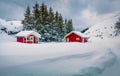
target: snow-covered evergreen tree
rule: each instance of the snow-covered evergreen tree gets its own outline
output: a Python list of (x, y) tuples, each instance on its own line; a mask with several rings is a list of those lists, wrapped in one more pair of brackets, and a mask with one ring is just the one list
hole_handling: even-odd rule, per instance
[(69, 33), (74, 30), (73, 27), (72, 19), (70, 19), (70, 21), (69, 19), (66, 27), (67, 31), (67, 33)]
[(52, 8), (50, 6), (49, 11), (49, 19), (50, 31), (49, 30), (50, 35), (50, 39), (51, 41), (55, 41), (55, 36), (54, 38), (55, 34), (55, 29), (56, 31), (55, 26), (55, 18), (54, 13)]
[(22, 19), (23, 29), (24, 30), (31, 30), (32, 28), (32, 20), (30, 8), (28, 5), (27, 8), (25, 12), (24, 17), (25, 17), (23, 21)]
[(41, 23), (43, 27), (42, 31), (41, 31), (43, 39), (43, 41), (45, 41), (49, 42), (50, 40), (50, 35), (49, 31), (50, 31), (49, 18), (49, 14), (47, 8), (47, 7), (43, 2), (41, 6), (40, 5), (41, 18)]
[(60, 42), (64, 36), (64, 30), (63, 26), (64, 28), (63, 24), (64, 25), (63, 21), (63, 17), (61, 15), (60, 13), (59, 18), (58, 24), (58, 28), (59, 38), (58, 36)]
[(64, 22), (64, 20), (61, 14), (60, 14), (57, 10), (55, 14), (53, 10), (51, 6), (49, 9), (48, 9), (46, 5), (43, 3), (42, 4), (40, 7), (39, 4), (38, 5), (37, 1), (33, 7), (33, 10), (31, 15), (29, 6), (27, 7), (25, 15), (25, 19), (23, 20), (23, 24), (25, 25), (24, 29), (29, 30), (34, 30), (41, 34), (42, 38), (42, 41), (46, 42), (57, 41), (62, 41), (62, 40), (66, 34), (72, 31), (73, 29), (72, 20), (68, 20), (68, 22), (66, 18)]
[[(41, 24), (40, 8), (39, 8), (39, 4), (36, 2), (35, 6), (33, 7), (33, 14), (32, 14), (32, 19), (33, 19), (33, 28), (38, 31), (39, 33), (41, 33), (41, 27), (43, 26)], [(39, 30), (39, 31), (38, 30)]]

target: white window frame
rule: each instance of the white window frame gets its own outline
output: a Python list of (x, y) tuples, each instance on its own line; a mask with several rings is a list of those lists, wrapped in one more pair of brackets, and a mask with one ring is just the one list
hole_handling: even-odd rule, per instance
[(76, 40), (80, 40), (80, 38), (76, 38)]
[(29, 38), (31, 42), (32, 41), (33, 44), (34, 42), (34, 36), (30, 36)]

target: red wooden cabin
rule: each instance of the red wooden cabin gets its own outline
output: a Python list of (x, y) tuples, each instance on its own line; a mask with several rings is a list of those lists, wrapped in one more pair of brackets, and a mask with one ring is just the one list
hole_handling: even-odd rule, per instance
[(17, 42), (28, 43), (39, 43), (39, 38), (42, 36), (40, 34), (34, 31), (23, 31), (19, 32), (17, 35), (16, 33), (17, 41)]
[(82, 42), (80, 43), (88, 42), (88, 39), (89, 37), (80, 32), (76, 31), (73, 31), (71, 32), (65, 36), (66, 43), (67, 42)]

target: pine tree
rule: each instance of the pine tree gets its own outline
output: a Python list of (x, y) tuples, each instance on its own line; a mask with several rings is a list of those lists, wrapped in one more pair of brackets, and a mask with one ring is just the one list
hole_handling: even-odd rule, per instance
[(42, 17), (41, 22), (43, 27), (42, 31), (43, 41), (45, 41), (49, 42), (50, 40), (50, 31), (49, 18), (49, 13), (47, 9), (47, 7), (43, 2), (40, 8), (41, 16)]
[(50, 34), (50, 39), (51, 41), (55, 41), (54, 37), (55, 39), (54, 35), (55, 36), (56, 31), (55, 33), (55, 19), (53, 10), (50, 6), (49, 11), (49, 24), (50, 28), (49, 26), (50, 30), (49, 32)]
[(42, 32), (40, 30), (42, 26), (41, 25), (41, 18), (40, 13), (39, 4), (36, 2), (35, 6), (33, 8), (33, 20), (34, 24), (33, 22), (33, 28), (37, 30), (37, 32), (38, 30), (40, 34)]
[(68, 22), (66, 28), (67, 26), (67, 33), (69, 33), (74, 30), (73, 27), (72, 19), (68, 20)]
[(31, 15), (30, 8), (31, 7), (27, 6), (26, 11), (24, 15), (25, 17), (23, 21), (22, 19), (23, 29), (24, 30), (31, 30), (32, 28), (32, 19)]
[(51, 26), (54, 22), (55, 17), (54, 19), (54, 13), (52, 8), (50, 6), (49, 11), (49, 23)]
[(58, 26), (59, 22), (59, 14), (57, 10), (56, 13), (54, 15), (54, 20), (52, 17), (53, 21), (53, 25), (50, 27), (52, 27), (51, 31), (52, 29), (52, 41), (59, 41), (60, 35), (59, 34), (59, 30), (58, 32), (59, 28)]
[(59, 41), (62, 41), (63, 36), (64, 38), (64, 33), (63, 26), (64, 28), (63, 23), (63, 18), (60, 13), (59, 17), (58, 26), (58, 31), (60, 38), (59, 36)]
[(64, 30), (65, 34), (64, 34), (65, 36), (68, 32), (67, 31), (67, 23), (68, 23), (67, 19), (65, 19), (64, 24)]
[(41, 7), (40, 5), (40, 9), (42, 20), (43, 21), (41, 21), (43, 25), (49, 24), (48, 23), (48, 12), (47, 7), (43, 2)]
[(58, 23), (59, 19), (59, 15), (58, 11), (56, 11), (55, 18), (55, 22)]

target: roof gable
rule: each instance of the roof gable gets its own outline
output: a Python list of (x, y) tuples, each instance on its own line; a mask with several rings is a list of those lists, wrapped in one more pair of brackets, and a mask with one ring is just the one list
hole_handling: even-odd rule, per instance
[(38, 33), (34, 31), (22, 31), (18, 33), (17, 32), (16, 37), (26, 37), (30, 35), (31, 34), (37, 36), (35, 37), (40, 37), (42, 36)]
[(72, 31), (65, 36), (66, 37), (73, 33), (81, 37), (88, 38), (90, 38), (88, 36), (80, 32), (76, 31)]

